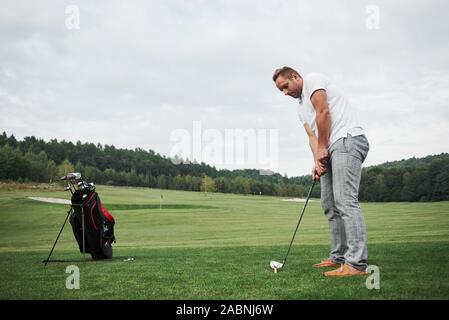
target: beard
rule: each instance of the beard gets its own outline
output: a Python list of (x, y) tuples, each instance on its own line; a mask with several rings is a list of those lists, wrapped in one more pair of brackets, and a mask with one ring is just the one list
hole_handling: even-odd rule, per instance
[(298, 92), (291, 93), (293, 94), (291, 96), (296, 99), (300, 97), (301, 93), (301, 92), (298, 91)]

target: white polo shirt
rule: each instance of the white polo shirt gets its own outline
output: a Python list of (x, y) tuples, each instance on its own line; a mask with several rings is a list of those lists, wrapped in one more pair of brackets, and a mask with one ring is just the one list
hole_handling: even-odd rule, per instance
[(299, 99), (298, 113), (299, 119), (303, 125), (307, 122), (317, 137), (318, 133), (316, 122), (316, 113), (310, 99), (312, 94), (317, 90), (322, 89), (326, 91), (331, 120), (331, 124), (329, 142), (329, 147), (340, 138), (346, 137), (348, 133), (354, 136), (362, 135), (364, 132), (357, 115), (356, 111), (351, 106), (349, 102), (341, 92), (339, 88), (323, 75), (316, 73), (310, 73), (303, 77), (303, 88), (301, 96)]

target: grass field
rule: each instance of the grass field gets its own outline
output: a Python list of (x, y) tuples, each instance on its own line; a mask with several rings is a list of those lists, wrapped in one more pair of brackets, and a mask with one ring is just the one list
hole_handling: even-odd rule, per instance
[[(276, 197), (211, 194), (137, 188), (126, 188), (99, 186), (97, 189), (103, 202), (116, 219), (116, 241), (113, 260), (100, 262), (88, 260), (84, 265), (71, 230), (71, 225), (67, 224), (53, 254), (52, 261), (45, 268), (41, 262), (46, 258), (66, 216), (67, 205), (41, 203), (26, 198), (30, 196), (68, 198), (70, 194), (58, 191), (6, 189), (0, 190), (0, 299), (102, 299), (106, 297), (116, 299), (412, 299), (449, 299), (449, 202), (421, 203), (361, 203), (366, 220), (369, 245), (369, 264), (378, 266), (380, 271), (380, 289), (367, 289), (365, 277), (339, 278), (325, 278), (320, 270), (313, 269), (311, 265), (326, 257), (329, 249), (327, 225), (318, 200), (310, 202), (290, 254), (287, 268), (275, 274), (267, 267), (270, 260), (282, 260), (292, 235), (303, 203), (281, 201)], [(80, 267), (80, 290), (66, 290), (66, 268), (69, 264)], [(159, 209), (159, 200), (163, 193), (163, 209)]]

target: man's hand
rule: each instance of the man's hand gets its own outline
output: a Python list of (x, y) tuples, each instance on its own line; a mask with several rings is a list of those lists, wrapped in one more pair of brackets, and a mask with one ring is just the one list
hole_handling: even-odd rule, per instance
[(318, 146), (317, 157), (317, 162), (323, 165), (324, 166), (326, 165), (329, 159), (329, 153), (327, 148)]
[(316, 161), (314, 166), (316, 171), (319, 176), (321, 176), (327, 173), (327, 169), (326, 165), (321, 163), (318, 161)]
[(315, 181), (319, 181), (320, 177), (328, 172), (325, 166), (318, 162), (316, 162), (312, 169), (312, 179)]

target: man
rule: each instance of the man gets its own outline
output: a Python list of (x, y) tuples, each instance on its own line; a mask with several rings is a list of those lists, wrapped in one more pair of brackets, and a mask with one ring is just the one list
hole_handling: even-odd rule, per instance
[(296, 71), (289, 67), (284, 67), (275, 71), (273, 79), (278, 89), (285, 94), (299, 100), (298, 112), (299, 118), (307, 133), (315, 164), (312, 170), (312, 178), (316, 181), (321, 179), (321, 204), (329, 224), (331, 244), (330, 256), (314, 266), (316, 268), (332, 267), (336, 269), (324, 273), (325, 276), (340, 276), (367, 275), (367, 258), (366, 229), (364, 219), (359, 206), (358, 197), (362, 166), (369, 149), (369, 143), (357, 118), (348, 101), (338, 88), (329, 79), (322, 75), (314, 73), (303, 77)]

